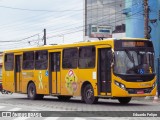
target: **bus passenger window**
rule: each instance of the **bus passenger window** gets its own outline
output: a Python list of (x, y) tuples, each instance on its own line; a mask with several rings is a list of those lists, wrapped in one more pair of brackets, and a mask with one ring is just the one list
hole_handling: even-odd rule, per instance
[(35, 69), (42, 70), (47, 69), (48, 65), (48, 51), (36, 51), (35, 54)]
[(24, 52), (23, 55), (23, 69), (26, 70), (30, 70), (34, 69), (34, 52), (32, 51), (28, 52)]
[(95, 67), (95, 47), (91, 46), (87, 47), (80, 47), (79, 52), (79, 68), (91, 68)]
[(5, 69), (6, 71), (10, 71), (13, 70), (14, 59), (14, 55), (12, 54), (6, 54), (5, 57)]
[(78, 49), (76, 48), (67, 48), (69, 49), (64, 49), (63, 52), (63, 68), (77, 68), (78, 56)]

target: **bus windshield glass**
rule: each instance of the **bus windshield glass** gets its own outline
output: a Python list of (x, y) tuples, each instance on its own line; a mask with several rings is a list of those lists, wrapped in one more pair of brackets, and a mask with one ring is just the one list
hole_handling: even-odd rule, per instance
[(145, 50), (147, 49), (141, 50), (143, 49), (139, 50), (132, 50), (134, 49), (130, 50), (125, 49), (120, 51), (115, 51), (114, 56), (115, 54), (114, 65), (114, 73), (119, 74), (133, 74), (131, 75), (136, 74), (153, 74), (154, 72), (154, 52), (148, 51)]

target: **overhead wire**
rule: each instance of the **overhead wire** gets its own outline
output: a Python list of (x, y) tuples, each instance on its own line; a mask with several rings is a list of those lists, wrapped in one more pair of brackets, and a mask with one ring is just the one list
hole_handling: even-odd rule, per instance
[[(114, 5), (113, 4), (113, 6), (114, 6)], [(9, 25), (9, 27), (10, 27), (10, 26)], [(2, 28), (2, 27), (1, 26), (1, 28)]]
[[(25, 38), (21, 40), (17, 40), (17, 42), (25, 40), (31, 38), (29, 37), (33, 37), (31, 36), (26, 38)], [(76, 32), (81, 31), (83, 30), (78, 30), (73, 32), (67, 33), (65, 34), (70, 34)], [(117, 21), (116, 20), (116, 22), (117, 22)], [(63, 35), (64, 35), (64, 34), (63, 33)], [(55, 36), (55, 35), (54, 34), (54, 36)], [(51, 37), (50, 36), (50, 38), (51, 38)], [(0, 40), (0, 42), (1, 42), (1, 41)]]
[[(110, 24), (114, 23), (125, 20), (127, 19), (121, 19), (113, 22), (110, 22)], [(53, 37), (62, 35), (66, 35), (64, 34), (56, 34), (58, 35), (53, 35)], [(132, 16), (131, 14), (130, 17), (135, 15), (139, 13), (140, 12), (142, 12), (140, 11), (136, 13), (135, 12)], [(52, 36), (48, 37), (46, 38), (52, 38)], [(84, 26), (79, 26), (82, 27), (86, 27)], [(79, 31), (85, 30), (83, 29)], [(69, 34), (73, 33), (75, 32), (72, 32)], [(127, 18), (130, 19), (132, 18)]]
[(84, 9), (74, 10), (69, 9), (67, 10), (54, 11), (52, 10), (41, 10), (43, 9), (39, 10), (41, 9), (37, 10), (33, 9), (19, 8), (7, 6), (4, 6), (0, 5), (0, 8), (5, 8), (14, 10), (18, 10), (29, 11), (34, 12), (32, 11), (39, 12), (64, 12), (77, 11), (82, 11)]
[[(17, 40), (13, 42), (16, 42), (17, 42), (28, 39), (32, 37), (34, 36), (32, 36), (30, 37), (28, 37), (21, 40)], [(11, 42), (13, 41), (5, 41), (7, 42)], [(1, 42), (6, 42), (4, 41), (0, 41)], [(72, 27), (71, 29), (73, 29)], [(103, 19), (103, 18), (102, 17), (102, 19)], [(81, 27), (82, 27), (82, 26), (81, 25)], [(77, 28), (77, 27), (76, 26), (76, 28)]]
[[(23, 27), (23, 29), (17, 30), (14, 31), (20, 31), (25, 29), (27, 29)], [(30, 25), (33, 27), (36, 27), (35, 23), (34, 25)], [(0, 27), (3, 28), (5, 27)], [(39, 26), (38, 24), (37, 26)], [(8, 27), (10, 27), (9, 25)], [(28, 28), (30, 28), (29, 26)], [(17, 29), (17, 26), (16, 27)], [(54, 25), (54, 27), (55, 27), (55, 26)]]

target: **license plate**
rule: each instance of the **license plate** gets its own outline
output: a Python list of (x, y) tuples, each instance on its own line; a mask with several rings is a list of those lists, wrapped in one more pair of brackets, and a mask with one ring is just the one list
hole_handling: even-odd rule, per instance
[(143, 90), (139, 90), (138, 92), (137, 90), (137, 94), (144, 94), (144, 91)]

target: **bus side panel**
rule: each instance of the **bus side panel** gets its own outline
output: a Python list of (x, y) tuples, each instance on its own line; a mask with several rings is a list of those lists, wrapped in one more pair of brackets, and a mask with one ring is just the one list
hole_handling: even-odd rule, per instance
[(49, 94), (49, 86), (48, 82), (49, 84), (48, 70), (35, 70), (34, 74), (35, 76), (34, 77), (35, 83), (37, 94)]
[(80, 84), (78, 77), (78, 70), (76, 69), (61, 69), (61, 95), (80, 95), (80, 92), (79, 87), (80, 89), (79, 82)]
[(14, 71), (6, 71), (5, 73), (4, 71), (3, 77), (4, 75), (3, 82), (3, 89), (6, 90), (13, 92), (15, 92), (15, 88), (14, 77)]
[(96, 71), (96, 67), (95, 69), (65, 69), (67, 70), (62, 69), (61, 72), (61, 94), (64, 95), (68, 95), (81, 96), (81, 87), (83, 83), (83, 82), (87, 81), (90, 82), (93, 87), (94, 91), (94, 95), (97, 96), (98, 92), (97, 94), (97, 84), (96, 73), (97, 75)]
[[(90, 82), (93, 88), (94, 92), (94, 96), (97, 96), (98, 95), (97, 82), (97, 77), (96, 68), (94, 69), (79, 69), (79, 77), (80, 83), (82, 83), (86, 81)], [(81, 86), (80, 87), (81, 89)]]
[(22, 87), (21, 86), (22, 90), (22, 93), (27, 93), (27, 86), (29, 82), (30, 81), (34, 81), (34, 70), (22, 70), (22, 85), (21, 83)]
[(61, 95), (68, 95), (81, 96), (81, 88), (83, 83), (87, 81), (90, 82), (93, 87), (94, 91), (94, 95), (97, 96), (97, 86), (96, 73), (96, 69), (91, 70), (89, 69), (78, 69), (80, 70), (74, 69), (70, 69), (66, 70), (62, 70), (61, 75), (62, 75), (61, 80)]

